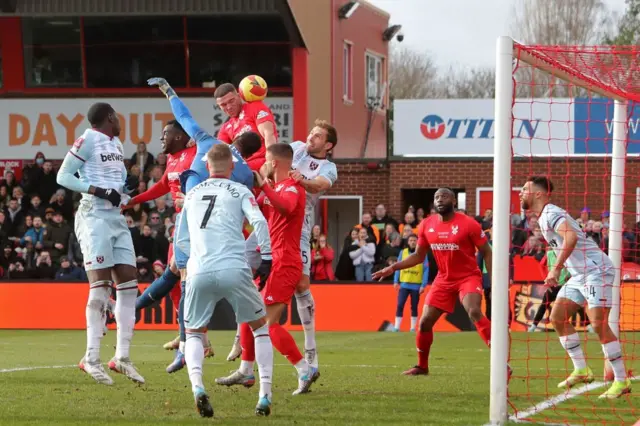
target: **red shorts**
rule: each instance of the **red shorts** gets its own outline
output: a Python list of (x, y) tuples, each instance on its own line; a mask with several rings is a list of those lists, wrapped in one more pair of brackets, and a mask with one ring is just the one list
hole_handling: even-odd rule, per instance
[(483, 294), (482, 280), (482, 276), (472, 276), (456, 283), (452, 283), (440, 281), (436, 277), (425, 299), (425, 305), (432, 306), (448, 313), (453, 313), (457, 297), (462, 302), (463, 298), (470, 293)]
[(272, 269), (264, 289), (263, 295), (265, 304), (269, 305), (277, 303), (282, 303), (289, 304), (295, 292), (297, 285), (301, 278), (302, 268), (299, 267), (279, 265), (275, 265)]

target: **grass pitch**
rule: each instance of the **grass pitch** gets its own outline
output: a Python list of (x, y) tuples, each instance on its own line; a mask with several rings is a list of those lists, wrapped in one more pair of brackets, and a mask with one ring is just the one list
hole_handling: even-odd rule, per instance
[[(297, 383), (295, 371), (280, 354), (275, 354), (273, 412), (269, 418), (255, 418), (254, 409), (257, 399), (257, 385), (252, 389), (220, 387), (212, 383), (215, 377), (226, 375), (239, 364), (224, 361), (233, 339), (233, 332), (214, 332), (210, 335), (217, 357), (205, 361), (205, 380), (215, 411), (215, 419), (201, 419), (195, 410), (186, 369), (172, 375), (165, 373), (164, 368), (172, 360), (172, 353), (161, 348), (162, 344), (174, 337), (174, 332), (136, 331), (131, 357), (148, 383), (140, 387), (120, 375), (112, 374), (116, 384), (111, 387), (99, 385), (75, 367), (84, 353), (86, 333), (79, 331), (3, 331), (0, 335), (0, 425), (84, 425), (88, 424), (119, 425), (193, 424), (197, 422), (213, 422), (225, 424), (334, 425), (418, 424), (423, 425), (482, 425), (488, 421), (489, 389), (489, 352), (475, 333), (439, 333), (434, 337), (429, 377), (404, 377), (399, 373), (416, 363), (414, 334), (405, 333), (319, 333), (318, 342), (322, 376), (308, 395), (290, 396)], [(511, 402), (521, 411), (557, 395), (563, 395), (554, 388), (570, 369), (555, 335), (551, 333), (523, 334), (515, 334), (512, 349), (514, 376), (510, 388)], [(534, 421), (577, 424), (633, 424), (640, 416), (634, 407), (635, 397), (631, 396), (610, 402), (595, 399), (606, 388), (601, 387), (530, 416)], [(598, 376), (602, 370), (602, 357), (598, 345), (590, 336), (586, 354), (594, 359), (590, 364)], [(114, 354), (115, 332), (111, 331), (103, 340), (102, 359), (107, 362)], [(629, 344), (626, 349), (628, 354), (635, 354), (635, 345)], [(300, 345), (302, 333), (293, 333)]]

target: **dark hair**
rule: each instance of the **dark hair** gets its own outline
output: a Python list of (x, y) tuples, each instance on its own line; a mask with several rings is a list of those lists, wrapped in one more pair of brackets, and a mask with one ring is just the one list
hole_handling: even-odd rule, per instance
[(242, 133), (233, 140), (233, 145), (238, 149), (240, 153), (243, 158), (248, 158), (255, 153), (261, 148), (262, 144), (261, 138), (259, 134), (251, 131)]
[(326, 136), (327, 142), (332, 142), (332, 149), (336, 146), (338, 142), (337, 130), (327, 121), (319, 119), (316, 119), (314, 123), (315, 126), (324, 129), (327, 133), (327, 138)]
[(12, 197), (11, 196), (10, 201), (13, 201), (18, 202), (18, 199), (14, 197)]
[(115, 113), (115, 111), (110, 104), (102, 102), (98, 102), (91, 106), (87, 113), (87, 118), (90, 123), (93, 127), (101, 125), (108, 117), (111, 114)]
[(42, 217), (39, 215), (35, 215), (31, 218), (34, 220), (37, 218), (40, 218), (42, 221)]
[(554, 189), (554, 186), (552, 182), (547, 177), (543, 176), (532, 176), (527, 180), (530, 182), (534, 185), (547, 190), (548, 193), (552, 193)]
[(232, 93), (237, 92), (235, 87), (233, 84), (229, 83), (224, 83), (215, 88), (214, 94), (214, 98), (220, 98), (230, 93)]
[(412, 233), (407, 239), (407, 240), (411, 238), (415, 238), (418, 239), (418, 236), (414, 233)]
[(270, 145), (266, 150), (273, 155), (280, 158), (285, 158), (291, 160), (293, 157), (293, 150), (289, 144), (283, 143), (277, 143)]
[(171, 126), (175, 129), (181, 132), (186, 135), (187, 134), (186, 132), (181, 125), (177, 120), (169, 120), (166, 125), (170, 125)]

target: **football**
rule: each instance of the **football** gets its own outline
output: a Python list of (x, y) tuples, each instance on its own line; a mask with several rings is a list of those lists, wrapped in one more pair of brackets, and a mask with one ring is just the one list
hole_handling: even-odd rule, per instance
[(238, 87), (239, 94), (244, 101), (249, 102), (260, 101), (266, 98), (268, 91), (268, 87), (266, 81), (261, 77), (257, 75), (251, 75), (244, 78), (240, 83)]

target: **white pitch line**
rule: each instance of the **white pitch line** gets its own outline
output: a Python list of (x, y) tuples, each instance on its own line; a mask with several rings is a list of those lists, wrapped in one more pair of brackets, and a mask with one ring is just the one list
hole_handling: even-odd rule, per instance
[(0, 373), (8, 373), (24, 371), (30, 371), (44, 369), (61, 369), (68, 368), (77, 367), (77, 365), (54, 365), (52, 366), (39, 366), (25, 367), (21, 367), (5, 369), (0, 369)]
[[(520, 423), (524, 422), (532, 416), (566, 401), (592, 390), (605, 386), (607, 382), (593, 382), (593, 383), (585, 385), (581, 387), (573, 389), (543, 401), (523, 411), (519, 411), (517, 414), (509, 416), (509, 420)], [(640, 377), (636, 376), (632, 376), (629, 380), (638, 380)]]

